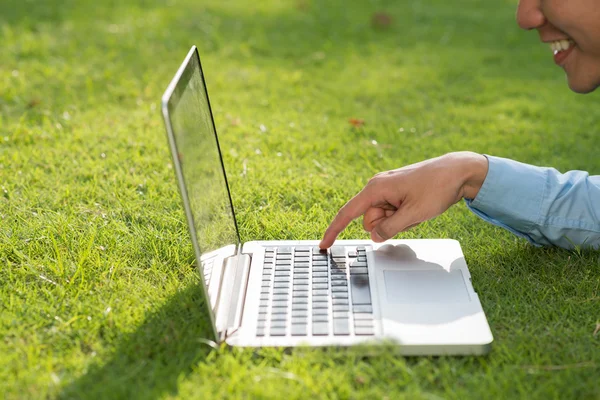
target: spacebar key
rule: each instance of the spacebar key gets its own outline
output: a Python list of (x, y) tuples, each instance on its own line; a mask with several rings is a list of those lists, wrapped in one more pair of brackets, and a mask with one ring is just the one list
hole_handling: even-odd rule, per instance
[(356, 275), (351, 275), (350, 280), (352, 303), (354, 305), (371, 304), (371, 300), (369, 278), (367, 274), (358, 274)]

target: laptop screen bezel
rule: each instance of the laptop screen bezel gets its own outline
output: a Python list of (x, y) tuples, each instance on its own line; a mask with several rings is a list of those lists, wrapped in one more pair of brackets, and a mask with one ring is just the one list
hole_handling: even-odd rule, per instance
[(237, 240), (237, 253), (241, 248), (241, 242), (236, 217), (219, 142), (214, 119), (198, 51), (196, 46), (192, 46), (171, 82), (162, 97), (161, 108), (166, 130), (179, 189), (183, 205), (195, 255), (197, 266), (200, 271), (201, 281), (214, 332), (215, 338), (219, 338), (216, 328), (214, 311), (210, 305), (209, 293), (205, 280), (201, 261), (202, 253), (199, 244), (193, 215), (184, 178), (183, 171), (178, 155), (178, 151), (170, 115), (172, 114), (180, 97), (173, 94), (181, 94), (185, 90), (190, 79), (195, 72), (194, 60), (196, 61), (203, 84), (210, 115), (210, 121), (215, 137), (219, 157), (227, 191), (228, 199), (234, 223)]

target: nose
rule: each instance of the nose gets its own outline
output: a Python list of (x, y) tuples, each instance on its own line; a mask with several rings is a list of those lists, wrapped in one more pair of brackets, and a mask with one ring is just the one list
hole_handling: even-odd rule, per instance
[(516, 17), (518, 25), (525, 30), (529, 30), (541, 27), (546, 23), (546, 19), (541, 9), (541, 0), (520, 0), (518, 5)]

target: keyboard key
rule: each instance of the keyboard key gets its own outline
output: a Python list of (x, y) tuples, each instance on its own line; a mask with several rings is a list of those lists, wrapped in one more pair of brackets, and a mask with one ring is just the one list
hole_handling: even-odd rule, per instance
[(336, 298), (332, 299), (332, 304), (335, 305), (341, 304), (346, 305), (350, 304), (349, 303), (349, 299), (345, 298)]
[(350, 277), (352, 298), (352, 302), (354, 305), (363, 304), (371, 304), (371, 300), (369, 280), (368, 275), (364, 274), (362, 275), (351, 275)]
[(301, 270), (295, 269), (294, 272), (294, 277), (298, 277), (307, 276), (309, 272), (308, 270)]
[(351, 267), (350, 269), (350, 273), (351, 275), (358, 274), (368, 274), (368, 268), (364, 267)]
[(329, 288), (329, 284), (327, 283), (316, 283), (318, 284), (313, 284), (313, 289), (327, 289)]
[(367, 267), (367, 263), (363, 261), (358, 261), (358, 260), (350, 263), (350, 267)]
[(333, 305), (333, 311), (349, 311), (349, 306), (347, 305)]
[(328, 296), (330, 291), (321, 289), (319, 290), (313, 290), (312, 292), (313, 296)]
[(371, 327), (355, 327), (355, 334), (358, 335), (364, 336), (369, 335), (374, 335), (374, 329)]
[(278, 254), (276, 259), (276, 263), (288, 261), (291, 263), (292, 256), (290, 255), (292, 254)]
[(266, 294), (270, 293), (270, 288), (268, 285), (267, 287), (263, 287), (261, 288), (261, 292), (262, 294)]
[(328, 265), (327, 260), (313, 260), (313, 266), (324, 266), (326, 267)]
[(276, 273), (278, 271), (291, 271), (292, 269), (292, 267), (288, 265), (285, 266), (281, 265), (277, 265), (275, 269)]
[(287, 314), (287, 300), (285, 301), (274, 301), (271, 309), (271, 313), (274, 314)]
[(328, 278), (324, 277), (326, 278), (320, 277), (315, 277), (313, 274), (313, 284), (325, 283), (326, 285), (328, 282)]
[(314, 302), (314, 298), (313, 301), (312, 306), (313, 310), (316, 309), (328, 309), (328, 302)]
[(272, 303), (272, 307), (275, 308), (287, 308), (288, 302), (287, 298), (283, 300), (279, 299), (274, 299), (274, 301)]
[(294, 336), (306, 336), (307, 334), (307, 325), (305, 324), (292, 324), (291, 327), (291, 335)]
[(328, 322), (329, 320), (329, 316), (327, 315), (313, 315), (313, 319), (312, 317), (313, 322)]
[(267, 315), (266, 310), (264, 313), (260, 313), (258, 317), (258, 321), (261, 322), (262, 322), (266, 321), (267, 317)]
[(349, 317), (349, 312), (347, 311), (334, 311), (333, 314), (333, 318), (344, 318), (348, 319)]
[(334, 286), (331, 288), (332, 292), (346, 292), (347, 294), (347, 286)]
[(327, 254), (327, 249), (321, 249), (317, 246), (314, 246), (316, 247), (313, 247), (313, 254)]
[(313, 268), (313, 275), (312, 273), (313, 278), (328, 278), (328, 274), (327, 270), (323, 271), (315, 271)]
[[(289, 289), (285, 288), (274, 288), (273, 290), (273, 294), (276, 295), (282, 295), (282, 294), (286, 295), (289, 293)], [(275, 295), (273, 298), (276, 299)]]
[(308, 304), (308, 297), (293, 297), (292, 299), (292, 303), (293, 305), (302, 303), (304, 304)]
[(300, 253), (310, 253), (310, 249), (312, 249), (308, 246), (299, 246), (295, 247), (295, 252)]
[(269, 293), (261, 293), (260, 300), (268, 300), (269, 298)]
[(285, 320), (272, 320), (271, 323), (271, 328), (285, 328), (287, 324), (287, 321)]
[(339, 318), (333, 320), (333, 331), (334, 335), (348, 335), (350, 334), (349, 323), (347, 319), (339, 319)]
[(272, 298), (275, 301), (286, 301), (289, 299), (289, 295), (287, 291), (287, 290), (283, 292), (285, 293), (278, 294), (274, 294)]
[(292, 248), (287, 246), (282, 246), (277, 248), (277, 254), (291, 254), (292, 252)]
[(332, 274), (331, 278), (332, 282), (334, 280), (347, 280), (347, 277), (345, 273), (341, 274)]
[(328, 315), (329, 313), (328, 309), (324, 308), (325, 309), (321, 308), (322, 309), (313, 309), (312, 312), (313, 315)]
[(310, 265), (308, 261), (306, 262), (294, 262), (294, 267), (297, 268), (301, 268), (303, 267), (308, 268)]
[(328, 335), (329, 329), (328, 323), (326, 322), (319, 322), (317, 323), (313, 323), (312, 330), (314, 336), (324, 336)]
[(309, 293), (307, 289), (306, 291), (295, 291), (292, 293), (292, 297), (295, 298), (308, 298)]
[(372, 305), (353, 305), (353, 312), (356, 313), (371, 313), (373, 312)]
[(261, 337), (265, 335), (265, 328), (263, 327), (259, 327), (261, 328), (257, 328), (257, 331), (256, 336)]
[(353, 317), (355, 321), (362, 320), (373, 320), (373, 315), (370, 313), (366, 313), (354, 312), (353, 315)]
[(365, 255), (359, 255), (357, 258), (357, 262), (362, 262), (366, 263), (367, 261), (367, 259)]
[(260, 307), (267, 307), (269, 303), (268, 300), (260, 300)]
[(373, 327), (373, 320), (356, 320), (355, 318), (354, 325), (356, 327)]
[(308, 304), (305, 304), (297, 303), (292, 305), (292, 313), (293, 313), (297, 310), (308, 310)]
[(308, 310), (300, 310), (293, 308), (292, 311), (291, 316), (292, 314), (292, 318), (301, 317), (308, 317)]
[[(276, 314), (271, 316), (271, 321), (286, 321), (287, 319), (287, 315), (285, 314)], [(273, 324), (272, 325), (273, 327)]]
[(274, 276), (277, 277), (291, 277), (291, 271), (275, 271)]
[(297, 283), (294, 281), (293, 287), (294, 291), (309, 291), (309, 285), (307, 284), (301, 284)]
[(306, 317), (292, 317), (291, 321), (292, 325), (297, 324), (307, 324), (308, 322), (308, 318)]
[(331, 296), (334, 299), (348, 299), (348, 292), (346, 291), (342, 292), (333, 292)]
[(332, 280), (331, 285), (332, 287), (337, 286), (347, 286), (347, 284), (348, 284), (346, 280)]
[(273, 284), (273, 288), (282, 289), (280, 288), (288, 289), (288, 291), (290, 287), (290, 283), (288, 282), (276, 282)]
[(358, 246), (357, 248), (357, 252), (364, 252), (362, 253), (366, 252), (366, 247), (364, 246)]
[(333, 246), (330, 248), (330, 252), (332, 256), (333, 257), (345, 257), (345, 248), (341, 246)]
[(349, 250), (348, 252), (348, 256), (352, 258), (353, 258), (357, 257), (357, 253), (356, 250)]
[(289, 282), (291, 281), (291, 277), (289, 276), (277, 276), (274, 278), (274, 282)]
[(286, 335), (286, 331), (285, 327), (271, 327), (270, 332), (270, 336), (284, 336)]

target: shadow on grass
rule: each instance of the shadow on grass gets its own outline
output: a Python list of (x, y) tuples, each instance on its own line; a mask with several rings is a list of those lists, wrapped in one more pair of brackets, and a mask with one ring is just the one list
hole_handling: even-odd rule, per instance
[(204, 299), (198, 284), (191, 284), (184, 290), (176, 294), (162, 307), (147, 317), (143, 324), (119, 345), (112, 358), (105, 364), (92, 366), (87, 373), (66, 387), (58, 397), (60, 399), (78, 399), (83, 398), (106, 399), (153, 399), (177, 392), (177, 383), (181, 376), (186, 376), (199, 361), (204, 360), (212, 348), (204, 340), (212, 337), (210, 319), (205, 310)]

